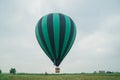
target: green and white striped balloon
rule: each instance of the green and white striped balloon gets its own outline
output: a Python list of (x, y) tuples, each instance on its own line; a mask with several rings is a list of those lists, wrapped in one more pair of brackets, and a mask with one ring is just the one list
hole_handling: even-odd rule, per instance
[(38, 22), (36, 26), (36, 27), (35, 31), (38, 42), (43, 50), (46, 54), (51, 60), (54, 64), (55, 66), (59, 66), (62, 61), (67, 54), (71, 48), (75, 39), (76, 35), (76, 28), (75, 24), (70, 17), (67, 16), (63, 14), (59, 13), (52, 13), (47, 15), (46, 15), (41, 18)]

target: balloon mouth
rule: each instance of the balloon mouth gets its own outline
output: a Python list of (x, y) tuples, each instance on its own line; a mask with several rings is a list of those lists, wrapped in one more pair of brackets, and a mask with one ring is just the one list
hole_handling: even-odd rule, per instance
[(58, 59), (57, 59), (55, 61), (54, 59), (54, 64), (57, 68), (60, 64), (60, 60)]

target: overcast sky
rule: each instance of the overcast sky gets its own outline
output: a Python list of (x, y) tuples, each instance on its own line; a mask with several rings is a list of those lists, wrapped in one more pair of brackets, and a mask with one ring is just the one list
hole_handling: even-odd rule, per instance
[(17, 72), (38, 73), (42, 73), (46, 72), (53, 73), (55, 68), (53, 64), (50, 60), (44, 53), (38, 43), (36, 39), (35, 32), (35, 26), (37, 22), (42, 16), (47, 14), (50, 13), (62, 13), (67, 15), (71, 17), (75, 23), (77, 28), (77, 34), (76, 39), (70, 51), (63, 61), (60, 66), (61, 70), (62, 73), (66, 73), (70, 72), (72, 73), (87, 72), (91, 72), (100, 70), (120, 72), (120, 0), (0, 0), (0, 69), (4, 72), (9, 72), (10, 67), (15, 67), (17, 71)]

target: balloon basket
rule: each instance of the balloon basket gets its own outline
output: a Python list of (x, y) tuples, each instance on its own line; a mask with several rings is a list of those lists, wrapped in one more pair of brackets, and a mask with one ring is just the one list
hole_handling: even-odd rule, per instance
[(55, 73), (60, 73), (60, 68), (56, 67), (55, 69)]

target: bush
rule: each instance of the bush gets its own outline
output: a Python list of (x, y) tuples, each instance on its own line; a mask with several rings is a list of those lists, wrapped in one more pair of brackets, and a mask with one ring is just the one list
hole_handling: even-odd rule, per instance
[(2, 70), (0, 70), (0, 74), (2, 74)]
[(10, 74), (16, 74), (16, 69), (15, 68), (11, 68), (10, 70)]

